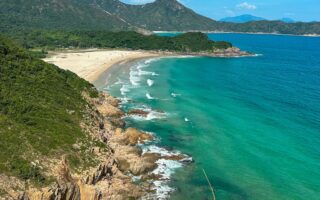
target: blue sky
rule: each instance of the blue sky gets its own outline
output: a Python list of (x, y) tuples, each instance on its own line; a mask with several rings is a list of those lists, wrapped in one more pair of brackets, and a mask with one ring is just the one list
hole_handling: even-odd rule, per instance
[[(201, 14), (209, 17), (215, 19), (220, 19), (224, 17), (230, 16), (234, 16), (244, 14), (250, 14), (269, 19), (291, 18), (298, 21), (320, 21), (320, 0), (219, 0), (178, 0), (183, 4)], [(151, 2), (155, 0), (120, 0), (126, 3), (137, 4), (141, 4)]]

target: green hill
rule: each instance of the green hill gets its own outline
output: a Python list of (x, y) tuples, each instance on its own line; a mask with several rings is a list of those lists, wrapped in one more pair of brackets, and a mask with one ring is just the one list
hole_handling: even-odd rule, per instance
[(153, 3), (149, 3), (144, 5), (129, 5), (121, 2), (117, 0), (97, 0), (96, 2), (101, 8), (122, 18), (128, 22), (136, 26), (150, 30), (209, 30), (215, 27), (216, 23), (215, 21), (209, 18), (200, 15), (196, 13), (192, 10), (186, 7), (180, 3), (176, 0), (158, 0)]
[[(0, 37), (0, 145), (0, 175), (4, 174), (33, 182), (42, 185), (50, 182), (51, 178), (44, 174), (45, 169), (32, 165), (36, 160), (45, 162), (47, 158), (54, 159), (66, 155), (71, 164), (75, 164), (79, 167), (94, 165), (95, 161), (88, 150), (91, 145), (95, 145), (99, 141), (94, 141), (91, 137), (84, 133), (80, 126), (80, 122), (84, 121), (86, 106), (89, 104), (82, 98), (82, 92), (86, 92), (92, 96), (97, 96), (98, 94), (91, 84), (71, 72), (62, 70), (55, 66), (44, 62), (35, 58), (22, 49), (18, 47), (6, 38)], [(82, 143), (86, 147), (80, 150), (76, 150), (71, 146), (77, 143)]]
[(46, 50), (50, 49), (75, 47), (80, 48), (122, 48), (136, 50), (156, 50), (178, 52), (194, 52), (205, 51), (210, 52), (217, 48), (220, 49), (225, 49), (233, 46), (230, 43), (221, 41), (215, 41), (209, 40), (206, 34), (197, 32), (184, 34), (174, 37), (164, 37), (156, 35), (143, 35), (139, 33), (131, 31), (114, 32), (102, 31), (74, 31), (70, 32), (64, 31), (27, 31), (18, 33), (12, 36), (24, 47), (30, 49), (42, 49)]
[(156, 0), (155, 2), (142, 5), (131, 5), (123, 3), (118, 0), (19, 0), (2, 0), (0, 3), (0, 32), (7, 32), (12, 29), (15, 32), (26, 29), (69, 30), (90, 30), (94, 31), (101, 30), (116, 31), (123, 30), (136, 30), (167, 31), (189, 31), (193, 30), (200, 31), (250, 32), (279, 33), (286, 34), (320, 34), (320, 22), (304, 23), (286, 23), (279, 21), (259, 21), (243, 23), (235, 23), (219, 22), (203, 16), (199, 15), (176, 0)]
[(106, 12), (88, 1), (78, 0), (0, 0), (0, 30), (14, 29), (15, 30), (35, 28), (47, 29), (80, 30), (94, 30), (98, 29), (103, 30), (128, 30), (131, 26), (117, 17), (111, 14)]

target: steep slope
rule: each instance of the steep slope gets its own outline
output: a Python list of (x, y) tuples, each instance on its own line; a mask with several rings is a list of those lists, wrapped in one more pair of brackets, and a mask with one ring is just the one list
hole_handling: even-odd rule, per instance
[[(55, 66), (36, 59), (27, 52), (6, 39), (0, 36), (0, 165), (0, 199), (12, 200), (67, 199), (79, 200), (84, 199), (139, 199), (147, 190), (133, 183), (127, 171), (128, 163), (139, 163), (138, 167), (132, 164), (137, 173), (148, 172), (145, 166), (156, 166), (155, 160), (151, 160), (137, 153), (140, 149), (131, 147), (153, 137), (134, 129), (128, 129), (122, 134), (122, 129), (118, 129), (119, 136), (125, 141), (133, 134), (140, 139), (132, 140), (131, 146), (119, 143), (118, 138), (115, 134), (115, 129), (122, 127), (124, 123), (121, 119), (124, 113), (118, 108), (119, 101), (104, 93), (100, 93), (89, 83), (71, 72), (62, 70)], [(117, 162), (122, 154), (132, 156), (123, 165)]]
[[(82, 150), (89, 148), (96, 142), (82, 131), (80, 124), (84, 119), (84, 112), (87, 104), (82, 96), (82, 92), (86, 92), (92, 96), (97, 96), (98, 94), (91, 84), (70, 72), (62, 70), (57, 67), (34, 58), (11, 42), (0, 36), (0, 145), (0, 182), (3, 183), (2, 175), (9, 175), (27, 181), (27, 180), (37, 185), (46, 185), (53, 180), (46, 173), (47, 169), (43, 168), (45, 162), (48, 162), (47, 158), (54, 159), (60, 158), (61, 155), (72, 155), (72, 157), (68, 157), (73, 164), (80, 166), (90, 166), (96, 163), (91, 154), (85, 154)], [(73, 148), (72, 145), (77, 143), (83, 143), (85, 147), (80, 151)]]
[(79, 30), (91, 30), (95, 29), (106, 30), (120, 30), (129, 29), (130, 25), (117, 17), (99, 8), (90, 1), (78, 0), (0, 0), (0, 29), (12, 29), (35, 28), (50, 29)]
[(134, 25), (151, 30), (173, 30), (171, 31), (180, 30), (208, 30), (215, 25), (215, 21), (206, 17), (200, 15), (191, 10), (180, 3), (176, 0), (158, 0), (154, 2), (143, 5), (130, 5), (123, 3), (118, 0), (96, 0), (96, 3), (103, 9), (120, 17)]

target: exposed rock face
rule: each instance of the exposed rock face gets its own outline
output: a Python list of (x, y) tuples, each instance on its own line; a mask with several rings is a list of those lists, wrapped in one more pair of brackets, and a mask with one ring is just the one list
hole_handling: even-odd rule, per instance
[[(124, 114), (118, 107), (120, 101), (107, 94), (103, 93), (97, 98), (93, 99), (84, 93), (83, 96), (91, 106), (87, 107), (85, 118), (86, 122), (80, 125), (85, 131), (93, 137), (106, 143), (109, 149), (109, 152), (102, 152), (99, 147), (94, 147), (91, 151), (100, 162), (98, 166), (79, 172), (74, 172), (70, 171), (69, 165), (64, 157), (59, 161), (51, 162), (50, 169), (51, 167), (50, 175), (57, 179), (55, 183), (47, 187), (41, 189), (32, 187), (26, 188), (24, 183), (20, 180), (14, 177), (0, 176), (0, 187), (5, 189), (8, 194), (5, 199), (34, 200), (93, 200), (108, 199), (117, 200), (136, 199), (146, 194), (148, 186), (142, 187), (133, 183), (132, 178), (124, 173), (131, 172), (135, 174), (139, 174), (154, 168), (155, 163), (154, 159), (150, 159), (150, 156), (142, 156), (141, 150), (134, 146), (138, 143), (142, 143), (153, 138), (151, 135), (138, 131), (137, 129), (129, 128), (125, 131), (121, 129), (125, 124), (121, 118)], [(81, 150), (81, 144), (73, 144), (72, 148)], [(6, 182), (12, 183), (12, 185), (4, 183)]]
[[(56, 179), (55, 183), (45, 188), (33, 188), (31, 184), (28, 189), (23, 182), (17, 178), (4, 176), (0, 175), (0, 188), (4, 188), (7, 194), (6, 199), (31, 200), (98, 200), (107, 199), (118, 200), (137, 199), (146, 195), (150, 191), (152, 180), (162, 178), (151, 173), (158, 165), (156, 161), (162, 158), (176, 160), (180, 161), (185, 159), (185, 155), (162, 156), (156, 153), (142, 153), (142, 150), (137, 145), (154, 139), (153, 135), (138, 130), (134, 128), (123, 129), (124, 123), (121, 118), (124, 114), (118, 107), (119, 101), (107, 94), (103, 93), (97, 98), (93, 99), (84, 94), (83, 95), (89, 104), (92, 104), (87, 107), (85, 121), (81, 126), (89, 135), (107, 144), (108, 148), (108, 152), (102, 151), (99, 146), (95, 147), (90, 150), (100, 162), (97, 166), (78, 172), (71, 171), (68, 163), (64, 157), (60, 159), (47, 159), (48, 164), (45, 165), (51, 169), (49, 175)], [(142, 183), (138, 185), (134, 183), (130, 175), (141, 176)], [(80, 143), (72, 145), (72, 148), (80, 150), (83, 144)]]
[(143, 143), (147, 141), (153, 140), (153, 136), (147, 133), (142, 132), (134, 128), (129, 128), (125, 131), (123, 133), (121, 129), (117, 129), (117, 131), (115, 131), (115, 133), (112, 138), (112, 142), (114, 142), (123, 145), (129, 145), (133, 146), (139, 143)]
[(148, 117), (146, 116), (150, 113), (148, 112), (143, 110), (135, 109), (133, 110), (128, 111), (128, 114), (131, 115), (136, 115), (144, 117)]

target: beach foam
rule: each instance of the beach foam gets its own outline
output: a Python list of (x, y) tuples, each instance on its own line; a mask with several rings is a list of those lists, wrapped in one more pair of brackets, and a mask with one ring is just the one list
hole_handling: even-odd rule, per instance
[(130, 71), (129, 77), (130, 83), (134, 86), (138, 86), (140, 81), (140, 79), (139, 72), (133, 69), (131, 70)]
[(120, 89), (121, 95), (125, 96), (127, 92), (129, 92), (130, 91), (129, 86), (124, 84), (124, 86), (123, 84), (121, 88)]
[(153, 97), (149, 94), (151, 93), (146, 93), (147, 100), (148, 99), (150, 100), (157, 99)]
[(149, 80), (148, 78), (147, 83), (150, 88), (154, 83), (154, 81), (150, 79)]
[(178, 96), (181, 96), (181, 94), (173, 93), (171, 93), (171, 96), (175, 98)]
[[(181, 160), (179, 163), (179, 161), (164, 159), (160, 159), (156, 162), (158, 166), (155, 170), (150, 173), (157, 175), (158, 175), (162, 178), (153, 182), (153, 185), (152, 189), (155, 190), (155, 198), (153, 199), (167, 199), (169, 198), (171, 193), (175, 191), (175, 188), (173, 188), (168, 185), (170, 181), (170, 179), (175, 170), (179, 168), (183, 167), (183, 163), (185, 159), (192, 162), (192, 158), (186, 156), (186, 158)], [(168, 151), (167, 149), (163, 148), (153, 145), (149, 145), (142, 147), (143, 153), (157, 153), (161, 155), (162, 156), (170, 156), (178, 155), (182, 154), (178, 151)], [(153, 198), (150, 196), (146, 197), (149, 198)]]

